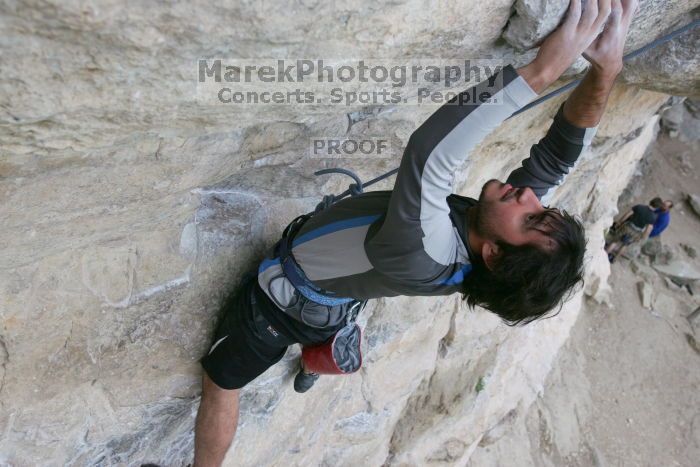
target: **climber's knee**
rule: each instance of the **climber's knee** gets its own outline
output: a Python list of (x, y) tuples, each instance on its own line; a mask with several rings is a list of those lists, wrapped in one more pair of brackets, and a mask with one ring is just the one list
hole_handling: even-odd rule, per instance
[(202, 378), (202, 398), (213, 399), (230, 399), (237, 398), (240, 391), (240, 389), (225, 389), (216, 384), (205, 371)]

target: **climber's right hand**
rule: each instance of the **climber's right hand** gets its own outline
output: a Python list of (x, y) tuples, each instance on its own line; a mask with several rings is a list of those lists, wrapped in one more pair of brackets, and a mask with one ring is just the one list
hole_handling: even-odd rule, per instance
[(623, 65), (623, 55), (625, 42), (634, 14), (638, 7), (638, 0), (612, 0), (612, 9), (609, 20), (604, 30), (591, 44), (583, 54), (584, 58), (590, 62), (597, 73), (614, 77), (621, 72)]
[(534, 60), (528, 65), (517, 70), (535, 92), (540, 93), (548, 86), (559, 78), (564, 71), (571, 66), (582, 53), (586, 50), (599, 34), (611, 11), (611, 0), (570, 0), (568, 11), (562, 23), (544, 39)]

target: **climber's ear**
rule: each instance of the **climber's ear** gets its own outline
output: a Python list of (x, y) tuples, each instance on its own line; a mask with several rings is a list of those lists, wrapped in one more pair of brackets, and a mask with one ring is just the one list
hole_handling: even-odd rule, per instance
[(489, 270), (493, 270), (495, 267), (495, 263), (498, 256), (500, 252), (498, 245), (490, 241), (485, 241), (482, 247), (481, 255), (484, 262), (486, 266)]

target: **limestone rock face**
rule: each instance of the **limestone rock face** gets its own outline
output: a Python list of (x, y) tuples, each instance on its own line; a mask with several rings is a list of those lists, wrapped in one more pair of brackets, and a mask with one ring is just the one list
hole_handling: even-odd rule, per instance
[(569, 0), (515, 0), (515, 13), (511, 18), (503, 37), (512, 45), (522, 50), (526, 50), (535, 47), (537, 43), (555, 29), (565, 15), (569, 4)]
[(698, 53), (700, 46), (700, 27), (695, 29), (636, 58), (631, 59), (621, 78), (628, 83), (640, 86), (645, 88), (683, 96), (700, 96), (700, 57)]
[[(0, 245), (0, 463), (14, 465), (136, 465), (147, 462), (179, 466), (191, 462), (194, 418), (199, 402), (201, 369), (197, 361), (209, 347), (221, 300), (245, 271), (252, 268), (292, 218), (313, 208), (323, 194), (344, 191), (347, 179), (336, 176), (313, 177), (312, 171), (336, 165), (354, 169), (365, 181), (397, 166), (409, 135), (435, 108), (427, 106), (317, 105), (235, 106), (203, 104), (196, 99), (197, 61), (203, 58), (485, 58), (513, 60), (521, 54), (499, 40), (511, 14), (512, 1), (449, 0), (427, 11), (424, 1), (405, 0), (386, 5), (370, 1), (230, 2), (193, 1), (169, 3), (104, 1), (97, 3), (28, 0), (0, 5), (0, 146)], [(433, 462), (464, 464), (478, 443), (496, 442), (499, 422), (531, 404), (577, 315), (583, 292), (579, 292), (554, 318), (524, 328), (510, 329), (484, 310), (468, 311), (458, 297), (401, 297), (371, 301), (360, 320), (365, 327), (365, 367), (353, 376), (321, 379), (309, 394), (300, 397), (291, 388), (300, 349), (291, 347), (283, 360), (242, 391), (240, 426), (228, 465), (422, 465)], [(605, 299), (608, 264), (602, 253), (602, 234), (615, 213), (616, 200), (655, 133), (656, 112), (668, 95), (619, 84), (615, 89), (593, 146), (548, 202), (581, 215), (588, 229), (589, 253), (586, 294)], [(507, 121), (478, 147), (455, 175), (453, 189), (462, 195), (476, 196), (486, 179), (506, 176), (544, 134), (563, 96)], [(316, 137), (348, 138), (382, 134), (392, 142), (389, 155), (340, 159), (310, 154), (310, 141)], [(647, 43), (698, 2), (643, 2), (644, 19), (635, 22), (632, 45)], [(535, 23), (533, 38), (549, 28)], [(371, 189), (391, 189), (392, 179)]]

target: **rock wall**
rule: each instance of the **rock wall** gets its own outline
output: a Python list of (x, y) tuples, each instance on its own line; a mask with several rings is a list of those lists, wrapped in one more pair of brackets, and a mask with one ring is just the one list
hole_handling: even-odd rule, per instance
[[(3, 152), (0, 161), (0, 245), (0, 462), (12, 465), (106, 465), (157, 462), (163, 465), (184, 465), (191, 461), (193, 418), (199, 403), (201, 369), (197, 362), (209, 346), (220, 300), (247, 268), (277, 239), (282, 227), (298, 213), (311, 209), (323, 194), (346, 189), (341, 177), (312, 178), (312, 171), (329, 166), (348, 166), (366, 180), (396, 166), (409, 133), (429, 115), (431, 107), (250, 106), (241, 108), (204, 105), (195, 100), (196, 63), (199, 58), (318, 57), (488, 57), (521, 63), (527, 56), (513, 47), (526, 47), (550, 27), (519, 20), (530, 2), (518, 0), (513, 20), (511, 0), (485, 2), (449, 0), (434, 6), (411, 0), (384, 5), (373, 2), (131, 2), (29, 1), (0, 4), (0, 140)], [(507, 328), (485, 311), (468, 311), (457, 297), (379, 299), (370, 303), (364, 313), (366, 362), (361, 372), (348, 378), (322, 378), (310, 394), (299, 396), (290, 388), (300, 351), (293, 347), (280, 363), (243, 391), (240, 427), (228, 465), (409, 465), (465, 463), (478, 442), (497, 438), (499, 423), (533, 401), (578, 312), (582, 291), (554, 318), (520, 329)], [(593, 146), (550, 202), (581, 214), (587, 226), (590, 247), (586, 293), (605, 299), (608, 267), (600, 251), (603, 230), (615, 212), (616, 199), (655, 133), (656, 111), (668, 96), (619, 84)], [(474, 197), (485, 180), (507, 175), (546, 129), (562, 96), (508, 121), (481, 144), (455, 177), (454, 191)], [(308, 156), (308, 139), (318, 135), (343, 137), (384, 134), (393, 140), (391, 158), (325, 159)], [(643, 1), (633, 28), (630, 49), (647, 42), (683, 20), (699, 1)], [(642, 57), (634, 63), (635, 83), (662, 91), (691, 94), (697, 90), (672, 79), (668, 89), (654, 82), (649, 61)], [(546, 8), (561, 9), (561, 2), (547, 2)], [(391, 189), (391, 180), (373, 188)], [(687, 67), (697, 77), (697, 65)]]

